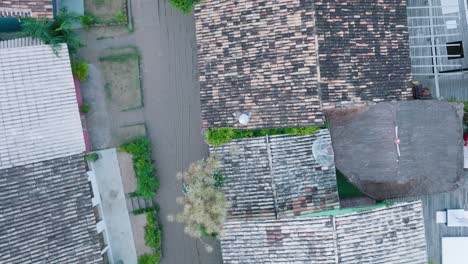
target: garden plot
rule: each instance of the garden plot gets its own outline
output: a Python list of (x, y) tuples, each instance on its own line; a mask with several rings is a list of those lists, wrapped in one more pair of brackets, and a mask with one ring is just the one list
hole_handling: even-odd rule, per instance
[(104, 25), (115, 24), (126, 24), (128, 19), (127, 12), (127, 7), (126, 0), (84, 0), (85, 10), (85, 14), (93, 18), (94, 19), (93, 23), (98, 24)]
[(105, 54), (100, 57), (101, 68), (104, 74), (104, 77), (106, 81), (105, 90), (107, 98), (121, 111), (125, 111), (139, 108), (143, 106), (139, 63), (140, 65), (140, 58), (139, 54), (135, 48), (125, 48), (121, 49), (114, 49), (106, 50)]

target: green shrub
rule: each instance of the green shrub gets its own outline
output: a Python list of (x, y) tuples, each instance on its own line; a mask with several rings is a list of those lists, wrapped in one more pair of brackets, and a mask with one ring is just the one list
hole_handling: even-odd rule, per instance
[(235, 134), (233, 129), (229, 128), (212, 128), (207, 131), (206, 135), (206, 139), (211, 145), (215, 146), (219, 146), (221, 145), (229, 142), (234, 138)]
[(213, 185), (217, 188), (222, 188), (224, 184), (224, 176), (220, 173), (218, 172), (214, 174), (215, 184)]
[(90, 104), (84, 103), (80, 106), (80, 112), (84, 113), (88, 113), (90, 108), (89, 105)]
[(138, 257), (138, 264), (156, 264), (160, 263), (160, 253), (155, 253), (151, 254), (147, 254), (141, 255)]
[(96, 23), (96, 17), (92, 15), (88, 14), (86, 14), (82, 16), (81, 15), (80, 20), (81, 24), (87, 29), (91, 27), (90, 26)]
[(84, 157), (85, 159), (85, 160), (93, 162), (97, 161), (99, 159), (99, 155), (97, 153), (91, 152), (90, 153), (86, 153)]
[(154, 212), (151, 212), (147, 213), (147, 223), (145, 227), (145, 237), (144, 237), (146, 245), (151, 248), (156, 252), (160, 252), (161, 242), (161, 229), (159, 223), (156, 222), (156, 213)]
[(157, 213), (159, 211), (159, 207), (156, 205), (155, 205), (152, 207), (142, 208), (134, 210), (131, 212), (135, 215), (150, 213)]
[(283, 134), (298, 135), (306, 135), (313, 134), (317, 133), (320, 129), (320, 127), (310, 126), (308, 127), (286, 128), (258, 129), (252, 130), (246, 130), (226, 128), (213, 128), (208, 130), (206, 134), (206, 140), (210, 145), (215, 146), (219, 146), (227, 143), (234, 139), (258, 137), (269, 135), (279, 135)]
[(208, 234), (205, 227), (204, 226), (200, 224), (199, 227), (200, 233), (202, 237), (217, 238), (218, 234), (216, 233), (212, 233)]
[(83, 62), (72, 62), (72, 72), (75, 77), (80, 81), (84, 81), (87, 79), (89, 71), (87, 62), (81, 61)]
[(151, 159), (151, 143), (147, 137), (140, 137), (131, 142), (127, 144), (122, 145), (119, 149), (119, 151), (124, 151), (129, 153), (132, 155), (133, 165), (135, 172), (137, 180), (137, 188), (136, 192), (140, 195), (145, 198), (149, 198), (155, 195), (157, 190), (159, 187), (159, 182), (158, 182), (155, 174), (156, 172)]
[(194, 7), (196, 3), (200, 2), (200, 0), (170, 0), (171, 5), (175, 8), (178, 9), (187, 14), (191, 13), (191, 12)]
[(126, 23), (127, 21), (127, 15), (122, 12), (117, 12), (114, 16), (115, 20), (119, 22), (120, 23)]
[(66, 43), (68, 47), (70, 54), (75, 54), (78, 49), (82, 46), (79, 36), (74, 30), (73, 23), (80, 18), (65, 12), (59, 12), (52, 21), (44, 18), (37, 19), (33, 18), (23, 18), (21, 21), (21, 35), (28, 36), (39, 39), (52, 46), (55, 52), (61, 43)]

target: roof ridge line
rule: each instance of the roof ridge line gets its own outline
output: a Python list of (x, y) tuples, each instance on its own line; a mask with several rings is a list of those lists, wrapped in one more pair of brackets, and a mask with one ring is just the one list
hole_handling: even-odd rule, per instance
[(335, 263), (338, 264), (339, 264), (339, 256), (338, 249), (339, 251), (337, 239), (336, 226), (336, 218), (333, 214), (331, 217), (333, 229), (333, 238), (335, 250)]
[(269, 169), (270, 167), (269, 174), (271, 179), (271, 183), (273, 198), (275, 210), (275, 219), (278, 219), (278, 214), (279, 210), (277, 200), (276, 186), (274, 181), (273, 172), (273, 164), (271, 152), (270, 140), (269, 135), (266, 135), (265, 137), (265, 141), (267, 149), (268, 158), (269, 164)]

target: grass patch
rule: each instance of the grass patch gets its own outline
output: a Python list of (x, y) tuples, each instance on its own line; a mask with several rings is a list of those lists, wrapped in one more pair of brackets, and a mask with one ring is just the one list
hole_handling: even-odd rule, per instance
[(162, 242), (161, 238), (162, 234), (161, 230), (161, 226), (156, 220), (156, 212), (147, 212), (147, 223), (145, 227), (145, 237), (144, 237), (146, 245), (153, 250), (153, 254), (145, 254), (138, 257), (138, 264), (157, 264), (160, 262), (161, 252), (161, 242)]
[(350, 182), (347, 179), (339, 170), (336, 171), (337, 183), (338, 193), (340, 198), (347, 198), (360, 197), (365, 196), (361, 191)]
[(309, 126), (310, 127), (288, 128), (259, 129), (251, 130), (246, 130), (226, 128), (213, 128), (208, 130), (205, 136), (208, 143), (213, 146), (219, 146), (228, 143), (234, 139), (246, 138), (259, 137), (269, 135), (279, 135), (283, 134), (296, 135), (308, 135), (317, 133), (320, 129), (319, 127)]
[(127, 48), (111, 49), (104, 51), (105, 55), (100, 57), (100, 60), (106, 81), (105, 90), (107, 98), (122, 111), (141, 108), (143, 104), (140, 75), (140, 54), (134, 47), (128, 47)]
[(124, 151), (129, 153), (132, 155), (133, 167), (136, 175), (137, 181), (137, 188), (136, 193), (137, 193), (144, 198), (150, 198), (156, 195), (157, 190), (159, 187), (159, 183), (156, 177), (156, 171), (153, 166), (153, 162), (151, 158), (151, 145), (150, 140), (146, 137), (139, 137), (131, 142), (123, 145), (119, 149), (119, 151)]
[(100, 61), (120, 62), (125, 62), (132, 59), (140, 59), (140, 55), (139, 54), (135, 52), (136, 53), (125, 53), (112, 55), (101, 57), (100, 56)]

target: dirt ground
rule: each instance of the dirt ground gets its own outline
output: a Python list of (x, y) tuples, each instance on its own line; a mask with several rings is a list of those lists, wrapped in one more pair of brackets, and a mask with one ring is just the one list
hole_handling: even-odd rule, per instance
[(106, 55), (100, 58), (101, 67), (106, 81), (106, 93), (109, 100), (118, 107), (121, 111), (125, 111), (142, 107), (142, 99), (140, 75), (139, 62), (138, 54), (132, 49), (127, 48), (125, 49), (116, 49), (108, 51)]
[(84, 0), (85, 9), (85, 13), (90, 14), (94, 16), (98, 19), (98, 22), (111, 22), (115, 20), (116, 14), (120, 12), (124, 12), (124, 9), (126, 0)]
[[(219, 242), (214, 240), (201, 241), (190, 237), (185, 233), (183, 224), (168, 220), (168, 216), (174, 215), (182, 209), (176, 202), (176, 197), (182, 195), (182, 188), (176, 179), (176, 173), (186, 169), (191, 162), (206, 157), (207, 149), (201, 130), (200, 102), (196, 53), (195, 28), (193, 15), (186, 15), (172, 8), (167, 0), (130, 0), (134, 24), (134, 31), (120, 29), (120, 27), (96, 28), (82, 32), (83, 40), (87, 42), (87, 46), (80, 50), (80, 56), (90, 63), (90, 79), (83, 84), (84, 98), (93, 107), (100, 110), (87, 118), (91, 141), (93, 149), (117, 147), (121, 144), (116, 137), (119, 127), (146, 123), (147, 132), (153, 144), (152, 151), (161, 187), (158, 192), (158, 200), (160, 207), (160, 219), (163, 229), (163, 257), (160, 264), (186, 263), (201, 264), (220, 264), (222, 260)], [(140, 109), (129, 111), (120, 111), (111, 105), (104, 92), (105, 82), (99, 60), (101, 53), (109, 48), (127, 47), (136, 45), (141, 53), (141, 67), (144, 107)], [(209, 243), (213, 248), (212, 253), (205, 250), (205, 243)], [(111, 33), (115, 28), (119, 28), (118, 32)]]

